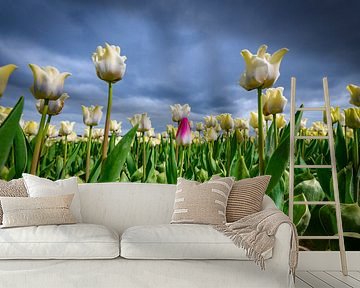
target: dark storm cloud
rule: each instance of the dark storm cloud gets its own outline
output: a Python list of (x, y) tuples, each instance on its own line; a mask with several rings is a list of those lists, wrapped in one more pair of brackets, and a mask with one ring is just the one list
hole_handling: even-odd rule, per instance
[(198, 121), (205, 115), (229, 112), (237, 116), (245, 117), (256, 108), (255, 91), (247, 92), (236, 84), (244, 66), (239, 50), (246, 48), (253, 52), (263, 43), (268, 44), (271, 53), (284, 46), (290, 49), (281, 66), (281, 76), (276, 85), (285, 87), (285, 95), (289, 96), (290, 77), (296, 75), (298, 103), (303, 102), (309, 105), (320, 105), (322, 98), (321, 78), (328, 75), (333, 104), (347, 107), (348, 98), (345, 86), (351, 82), (360, 84), (359, 57), (360, 34), (356, 32), (360, 22), (358, 17), (354, 16), (360, 7), (357, 1), (260, 1), (204, 0), (108, 1), (73, 1), (19, 1), (1, 0), (0, 5), (0, 65), (15, 63), (20, 67), (12, 76), (7, 92), (1, 100), (1, 105), (13, 106), (18, 95), (26, 95), (24, 119), (36, 119), (40, 117), (34, 109), (35, 102), (28, 89), (32, 81), (32, 75), (26, 64), (52, 65), (74, 74), (66, 82), (67, 91), (71, 97), (60, 116), (54, 117), (55, 122), (70, 120), (79, 122), (78, 127), (82, 127), (81, 105), (106, 105), (106, 85), (96, 77), (90, 56), (97, 46), (107, 41), (121, 46), (123, 54), (128, 57), (125, 79), (115, 86), (113, 118), (124, 121), (124, 129), (128, 128), (127, 119), (134, 113), (148, 112), (156, 128), (162, 130), (170, 120), (169, 105), (177, 103), (189, 103), (192, 107), (191, 119)]

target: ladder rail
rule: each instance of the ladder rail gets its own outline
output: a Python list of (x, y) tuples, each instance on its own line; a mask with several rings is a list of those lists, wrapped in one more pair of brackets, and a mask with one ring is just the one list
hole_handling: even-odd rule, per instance
[(334, 143), (332, 122), (331, 115), (330, 105), (330, 101), (327, 77), (323, 77), (323, 85), (325, 105), (328, 131), (329, 141), (330, 158), (331, 158), (333, 186), (334, 190), (334, 194), (336, 213), (337, 225), (339, 240), (339, 245), (342, 271), (344, 275), (348, 275), (345, 247), (344, 240), (342, 223), (341, 214), (341, 210), (339, 194), (337, 173), (336, 166), (336, 158), (334, 148)]
[(295, 154), (295, 142), (294, 144), (295, 138), (295, 110), (296, 104), (295, 100), (296, 86), (296, 79), (295, 77), (291, 77), (291, 95), (290, 128), (290, 160), (289, 181), (289, 218), (293, 221), (294, 198), (294, 166), (295, 158), (294, 160)]

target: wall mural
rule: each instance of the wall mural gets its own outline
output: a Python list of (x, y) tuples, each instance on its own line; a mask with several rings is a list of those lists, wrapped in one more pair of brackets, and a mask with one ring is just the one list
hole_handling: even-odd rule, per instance
[[(251, 100), (255, 109), (241, 113), (248, 118), (235, 117), (233, 113), (199, 113), (194, 117), (196, 107), (188, 101), (180, 102), (178, 97), (169, 104), (159, 105), (158, 109), (166, 110), (168, 120), (162, 122), (165, 131), (155, 131), (151, 119), (153, 113), (145, 110), (128, 118), (120, 119), (114, 116), (114, 106), (119, 102), (126, 107), (122, 98), (113, 95), (120, 84), (127, 81), (127, 75), (131, 64), (118, 46), (110, 42), (96, 48), (92, 55), (88, 53), (85, 59), (92, 58), (93, 70), (86, 66), (86, 72), (96, 77), (96, 86), (104, 96), (96, 101), (80, 102), (68, 90), (70, 78), (79, 76), (65, 71), (75, 70), (64, 67), (43, 66), (44, 58), (35, 57), (40, 62), (21, 66), (14, 61), (0, 59), (0, 179), (10, 180), (21, 177), (24, 172), (54, 180), (77, 176), (79, 183), (114, 182), (130, 182), (176, 184), (178, 177), (207, 182), (213, 175), (232, 176), (238, 180), (261, 175), (272, 175), (266, 194), (271, 197), (279, 208), (287, 214), (289, 193), (289, 155), (290, 137), (289, 116), (285, 110), (289, 105), (284, 88), (277, 85), (281, 69), (286, 69), (291, 61), (287, 62), (292, 52), (285, 48), (269, 53), (267, 45), (261, 45), (257, 51), (242, 50), (239, 62), (232, 65), (245, 68), (235, 88)], [(360, 161), (359, 152), (360, 130), (360, 85), (346, 84), (340, 89), (347, 90), (346, 107), (331, 107), (331, 116), (335, 145), (336, 161), (346, 250), (360, 250)], [(295, 205), (294, 210), (294, 219), (299, 235), (337, 235), (335, 208), (329, 205)], [(295, 198), (300, 201), (334, 201), (331, 170), (313, 169), (295, 169)], [(331, 164), (327, 139), (301, 139), (296, 142), (295, 164)], [(325, 114), (322, 121), (307, 122), (300, 111), (296, 113), (296, 127), (300, 135), (324, 136), (328, 134)], [(32, 75), (30, 91), (34, 99), (14, 94), (15, 89), (10, 87), (19, 72)], [(304, 250), (338, 250), (338, 240), (324, 241), (302, 240), (300, 244)], [(63, 115), (63, 109), (71, 106), (82, 112), (84, 134), (76, 130), (74, 118)], [(29, 111), (32, 106), (32, 119), (23, 120), (25, 112)], [(0, 55), (6, 55), (4, 46), (11, 40), (0, 45)], [(314, 103), (309, 100), (299, 104), (307, 107)], [(15, 47), (17, 55), (26, 49)], [(18, 99), (16, 104), (10, 106), (10, 99)], [(55, 63), (61, 63), (64, 58), (54, 58)], [(126, 121), (131, 129), (122, 129)], [(231, 51), (246, 47), (235, 46)], [(284, 81), (290, 82), (289, 73)], [(32, 101), (37, 105), (24, 105)], [(29, 57), (36, 55), (28, 51)], [(138, 44), (137, 50), (144, 49)]]

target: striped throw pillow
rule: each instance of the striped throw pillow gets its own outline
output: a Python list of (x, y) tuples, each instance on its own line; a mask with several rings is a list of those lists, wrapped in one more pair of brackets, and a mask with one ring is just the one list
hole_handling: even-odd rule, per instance
[(173, 224), (180, 223), (214, 224), (213, 225), (226, 223), (226, 208), (228, 197), (234, 182), (231, 177), (226, 177), (224, 178), (216, 179), (201, 183), (194, 181), (179, 178), (177, 182), (174, 210), (171, 223)]
[[(265, 175), (252, 178), (243, 179), (235, 182), (228, 198), (226, 213), (227, 222), (234, 222), (246, 216), (256, 213), (260, 211), (262, 207), (263, 198), (269, 183), (271, 176), (269, 175)], [(219, 176), (215, 175), (211, 179), (223, 179)]]

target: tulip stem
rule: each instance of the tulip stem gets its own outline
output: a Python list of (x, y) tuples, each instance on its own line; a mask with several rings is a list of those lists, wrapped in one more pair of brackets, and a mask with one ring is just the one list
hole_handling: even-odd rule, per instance
[(184, 149), (185, 148), (181, 147), (180, 154), (180, 166), (179, 173), (179, 177), (182, 177), (183, 172), (184, 156)]
[(273, 129), (274, 137), (274, 150), (275, 150), (278, 144), (278, 131), (277, 127), (276, 114), (273, 114), (273, 127), (274, 131)]
[(227, 167), (226, 176), (230, 176), (230, 169), (231, 161), (230, 157), (231, 157), (230, 135), (230, 131), (227, 131), (226, 134), (227, 138), (226, 136), (226, 153), (227, 163)]
[(110, 122), (112, 103), (112, 83), (110, 82), (108, 82), (108, 99), (106, 117), (105, 126), (103, 143), (102, 150), (102, 161), (104, 161), (106, 159), (108, 150), (108, 146), (109, 138), (108, 140), (110, 126)]
[(47, 132), (50, 124), (51, 118), (53, 116), (49, 115), (48, 115), (45, 126), (43, 134), (44, 134), (41, 145), (41, 150), (43, 150), (44, 144), (46, 140)]
[(66, 168), (67, 156), (67, 152), (68, 146), (67, 148), (68, 141), (67, 139), (68, 135), (65, 135), (64, 151), (63, 169), (61, 175), (61, 179), (65, 177), (66, 173)]
[(86, 183), (88, 182), (90, 174), (90, 160), (91, 148), (92, 134), (92, 130), (93, 126), (90, 126), (89, 129), (88, 139), (87, 146), (86, 164), (86, 174), (85, 179)]
[(358, 178), (359, 160), (359, 147), (358, 130), (357, 128), (353, 128), (353, 134), (354, 138), (353, 147), (353, 152), (354, 178), (353, 176), (354, 182), (354, 191), (356, 191), (357, 201), (357, 202), (360, 206), (360, 191), (358, 182), (359, 182)]
[(264, 175), (265, 170), (264, 163), (264, 137), (263, 132), (264, 134), (263, 127), (263, 116), (262, 97), (262, 88), (257, 88), (258, 94), (258, 146), (259, 166), (259, 173), (260, 175)]
[(35, 175), (36, 173), (40, 155), (42, 141), (44, 134), (44, 129), (45, 121), (48, 109), (49, 99), (45, 99), (44, 103), (44, 107), (42, 113), (41, 119), (38, 132), (36, 138), (36, 142), (35, 146), (31, 165), (30, 174), (31, 174)]
[(146, 177), (146, 153), (145, 136), (145, 132), (142, 133), (143, 154), (143, 183), (145, 183)]

